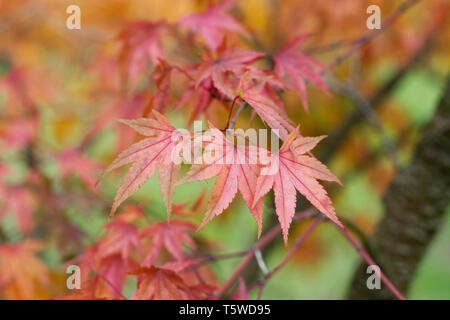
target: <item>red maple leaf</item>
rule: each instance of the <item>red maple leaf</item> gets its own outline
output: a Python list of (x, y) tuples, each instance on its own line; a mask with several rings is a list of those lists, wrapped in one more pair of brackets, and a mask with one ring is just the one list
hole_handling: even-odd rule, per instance
[(299, 51), (299, 48), (307, 37), (308, 36), (299, 36), (288, 42), (280, 52), (273, 56), (275, 67), (274, 72), (281, 78), (285, 76), (289, 77), (290, 83), (286, 82), (288, 86), (294, 89), (299, 95), (305, 110), (308, 110), (306, 87), (306, 80), (314, 84), (326, 93), (329, 94), (325, 82), (320, 73), (326, 70), (326, 69), (321, 63)]
[(278, 130), (279, 137), (284, 140), (287, 136), (289, 131), (294, 129), (292, 122), (286, 115), (284, 108), (280, 108), (280, 102), (274, 101), (270, 94), (267, 90), (265, 91), (267, 79), (254, 79), (251, 73), (246, 73), (241, 78), (239, 86), (239, 94), (242, 100), (248, 103), (264, 122), (268, 124), (270, 128)]
[(180, 26), (186, 27), (193, 32), (202, 36), (206, 44), (211, 51), (215, 52), (223, 41), (225, 31), (236, 32), (244, 35), (248, 35), (248, 33), (244, 27), (233, 17), (224, 12), (234, 6), (234, 1), (227, 1), (222, 3), (215, 5), (209, 7), (206, 12), (199, 14), (192, 14), (183, 18), (178, 22)]
[(154, 65), (158, 65), (161, 59), (165, 59), (165, 56), (160, 37), (161, 32), (166, 29), (167, 25), (163, 22), (156, 23), (145, 21), (130, 22), (118, 35), (117, 38), (121, 43), (121, 47), (119, 55), (119, 61), (121, 65), (123, 79), (127, 79), (131, 88), (135, 86), (137, 80), (140, 72), (144, 70), (148, 61), (151, 61)]
[(139, 300), (175, 300), (198, 299), (205, 298), (212, 293), (213, 288), (210, 286), (205, 284), (193, 285), (185, 281), (185, 279), (182, 275), (186, 268), (197, 262), (193, 261), (182, 261), (184, 262), (167, 263), (159, 267), (152, 266), (148, 268), (142, 268), (130, 273), (137, 276), (138, 280), (138, 287), (132, 297)]
[[(240, 78), (249, 68), (250, 64), (261, 58), (265, 54), (261, 52), (239, 49), (224, 49), (217, 59), (207, 58), (199, 67), (199, 74), (197, 78), (197, 85), (206, 79), (211, 79), (214, 86), (223, 94), (232, 99), (236, 94), (233, 92)], [(234, 76), (234, 80), (229, 78), (230, 74)]]
[(140, 240), (137, 228), (132, 224), (125, 221), (118, 219), (116, 219), (110, 223), (106, 225), (108, 232), (106, 238), (102, 239), (99, 245), (98, 252), (99, 256), (102, 258), (112, 255), (119, 254), (124, 262), (128, 263), (133, 248), (139, 251), (141, 250)]
[[(206, 150), (202, 157), (208, 154), (212, 158), (208, 161), (203, 161), (199, 164), (192, 165), (189, 171), (179, 184), (194, 181), (206, 180), (217, 176), (207, 207), (204, 219), (199, 228), (202, 228), (205, 224), (224, 211), (232, 201), (239, 190), (248, 206), (258, 225), (258, 235), (260, 235), (262, 226), (262, 216), (263, 202), (260, 198), (253, 207), (257, 177), (259, 171), (258, 156), (259, 148), (255, 146), (235, 145), (230, 141), (217, 129), (210, 124), (211, 131), (213, 135), (213, 140), (207, 144)], [(250, 161), (251, 157), (255, 161)]]
[(74, 148), (65, 151), (57, 156), (56, 159), (60, 167), (61, 173), (61, 178), (66, 179), (72, 174), (74, 174), (80, 178), (83, 183), (87, 186), (93, 190), (95, 190), (95, 185), (96, 181), (94, 177), (96, 172), (100, 170), (101, 167), (100, 164), (92, 160), (85, 155), (78, 149)]
[(332, 181), (340, 183), (339, 179), (331, 173), (327, 167), (321, 163), (315, 158), (304, 154), (312, 149), (323, 137), (310, 138), (298, 137), (298, 126), (286, 139), (278, 153), (273, 154), (270, 169), (266, 174), (261, 174), (258, 178), (255, 194), (254, 204), (273, 187), (274, 191), (276, 211), (282, 230), (285, 244), (287, 244), (288, 230), (295, 212), (296, 206), (296, 189), (314, 206), (334, 222), (339, 225), (341, 225), (336, 215), (332, 203), (325, 190), (316, 179), (323, 180)]
[(196, 245), (193, 239), (189, 236), (188, 232), (195, 230), (195, 226), (187, 222), (179, 220), (173, 220), (168, 223), (159, 222), (152, 225), (143, 230), (140, 235), (141, 238), (145, 238), (150, 237), (152, 240), (152, 245), (151, 249), (143, 261), (142, 266), (149, 267), (157, 261), (161, 253), (163, 246), (176, 260), (181, 261), (184, 259), (183, 250), (183, 244), (185, 244), (192, 248), (196, 248)]
[[(144, 118), (133, 120), (122, 120), (122, 122), (128, 125), (141, 134), (148, 137), (132, 145), (126, 150), (121, 153), (106, 170), (107, 172), (127, 164), (133, 163), (128, 172), (123, 179), (121, 185), (118, 190), (111, 211), (111, 216), (120, 204), (135, 192), (159, 169), (159, 179), (161, 194), (165, 203), (167, 212), (167, 217), (170, 218), (172, 203), (172, 198), (175, 191), (175, 183), (179, 176), (180, 164), (175, 163), (172, 158), (172, 152), (179, 142), (175, 136), (179, 133), (162, 114), (160, 114), (156, 111), (152, 111), (156, 119)], [(183, 139), (179, 135), (178, 138)]]

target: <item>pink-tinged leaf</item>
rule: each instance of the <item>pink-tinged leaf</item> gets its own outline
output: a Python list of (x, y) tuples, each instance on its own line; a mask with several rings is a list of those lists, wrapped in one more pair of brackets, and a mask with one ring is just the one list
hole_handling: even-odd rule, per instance
[(185, 141), (182, 137), (164, 116), (153, 110), (154, 119), (122, 120), (128, 125), (138, 132), (149, 137), (131, 146), (120, 154), (106, 170), (108, 172), (129, 163), (133, 163), (124, 178), (116, 194), (111, 211), (112, 216), (119, 205), (140, 188), (159, 168), (160, 178), (160, 187), (166, 207), (168, 219), (170, 217), (172, 206), (172, 197), (175, 190), (175, 184), (179, 176), (179, 165), (175, 165), (172, 158), (173, 152), (180, 140)]
[(293, 141), (292, 145), (297, 155), (298, 154), (303, 154), (310, 151), (315, 148), (320, 141), (321, 141), (328, 136), (325, 135), (321, 135), (323, 136), (311, 137), (299, 137), (295, 140)]
[(188, 299), (188, 295), (184, 292), (189, 290), (189, 288), (180, 276), (176, 272), (162, 268), (157, 268), (153, 266), (147, 268), (140, 268), (132, 272), (131, 274), (136, 275), (138, 280), (137, 291), (133, 294), (133, 298), (139, 300), (175, 300)]
[[(262, 198), (254, 201), (257, 178), (260, 169), (256, 158), (259, 149), (256, 147), (250, 147), (242, 145), (235, 146), (233, 142), (229, 141), (222, 133), (210, 124), (213, 135), (212, 141), (208, 142), (203, 155), (202, 164), (197, 164), (193, 165), (187, 174), (179, 183), (180, 184), (188, 182), (205, 180), (217, 176), (207, 207), (204, 219), (199, 228), (201, 228), (216, 216), (221, 214), (230, 204), (239, 190), (256, 221), (258, 226), (258, 237), (261, 233), (263, 204)], [(252, 153), (254, 162), (249, 161)]]
[(270, 128), (279, 130), (279, 137), (284, 140), (287, 136), (289, 131), (293, 129), (291, 122), (283, 111), (279, 109), (277, 105), (271, 100), (259, 92), (257, 92), (254, 90), (248, 90), (243, 92), (243, 98), (255, 111), (259, 115), (262, 120), (268, 124)]
[(302, 101), (305, 110), (308, 110), (306, 86), (306, 81), (309, 81), (314, 84), (327, 94), (329, 94), (326, 84), (321, 75), (326, 69), (321, 63), (300, 52), (299, 48), (305, 39), (305, 36), (301, 36), (289, 41), (282, 50), (273, 57), (275, 65), (275, 73), (282, 78), (286, 76), (290, 79), (290, 83), (286, 83), (295, 90), (299, 95)]
[(199, 227), (200, 230), (207, 223), (213, 219), (217, 215), (223, 212), (230, 204), (234, 198), (237, 192), (238, 188), (237, 182), (238, 176), (238, 168), (232, 165), (228, 165), (223, 167), (218, 176), (214, 185), (206, 211), (204, 220), (202, 222)]
[(94, 177), (100, 169), (100, 164), (92, 160), (83, 154), (77, 149), (73, 149), (65, 151), (56, 158), (61, 170), (61, 179), (67, 179), (72, 173), (79, 177), (84, 184), (93, 190), (95, 190), (95, 185), (96, 181)]
[(157, 162), (163, 151), (167, 149), (170, 143), (169, 141), (164, 144), (160, 143), (160, 148), (153, 154), (149, 154), (145, 155), (145, 158), (136, 160), (127, 173), (123, 179), (121, 185), (118, 190), (115, 197), (110, 214), (113, 215), (120, 204), (139, 189), (146, 181), (152, 177), (155, 172), (157, 168)]
[(152, 238), (152, 245), (151, 249), (143, 261), (142, 266), (149, 267), (157, 261), (161, 253), (163, 246), (177, 261), (181, 261), (184, 259), (183, 248), (183, 244), (195, 249), (196, 245), (194, 241), (188, 233), (195, 230), (195, 226), (187, 222), (179, 220), (174, 220), (169, 223), (164, 223), (160, 222), (150, 226), (142, 231), (140, 235), (141, 238)]
[(282, 229), (283, 239), (286, 245), (288, 236), (288, 232), (292, 219), (295, 214), (296, 202), (296, 192), (295, 187), (293, 183), (290, 178), (289, 172), (284, 166), (280, 165), (279, 172), (275, 176), (273, 188), (274, 188), (274, 193), (276, 212)]
[(183, 18), (179, 21), (179, 25), (187, 28), (193, 32), (202, 36), (206, 44), (211, 51), (215, 52), (223, 41), (225, 32), (236, 32), (244, 35), (248, 35), (248, 33), (244, 27), (233, 17), (224, 12), (230, 9), (235, 3), (231, 1), (226, 1), (226, 2), (215, 5), (209, 7), (206, 12), (199, 14), (192, 14)]
[(325, 165), (315, 158), (310, 156), (304, 155), (296, 155), (295, 160), (296, 161), (293, 165), (295, 170), (298, 170), (299, 173), (304, 174), (316, 179), (321, 180), (336, 182), (342, 186), (341, 182)]
[(199, 69), (196, 84), (197, 88), (201, 83), (206, 84), (209, 82), (223, 95), (231, 99), (236, 95), (235, 90), (241, 76), (248, 70), (252, 70), (256, 73), (259, 69), (253, 68), (249, 65), (265, 55), (261, 52), (239, 49), (225, 49), (216, 59), (208, 58), (197, 68)]
[(161, 32), (166, 29), (166, 25), (163, 23), (154, 23), (146, 21), (136, 21), (128, 24), (119, 34), (117, 38), (121, 43), (121, 50), (119, 54), (119, 61), (121, 65), (123, 78), (129, 81), (130, 85), (133, 89), (137, 81), (139, 74), (144, 70), (148, 61), (151, 61), (154, 65), (158, 65), (161, 59), (165, 58), (164, 51), (160, 39)]
[(120, 219), (117, 219), (107, 225), (106, 227), (109, 231), (106, 237), (100, 243), (98, 252), (102, 258), (106, 257), (110, 255), (119, 254), (124, 262), (128, 263), (132, 249), (139, 251), (141, 250), (140, 240), (137, 228), (135, 226)]
[(161, 195), (166, 207), (167, 217), (169, 221), (172, 211), (172, 207), (173, 203), (172, 201), (175, 191), (176, 184), (179, 178), (180, 174), (181, 164), (177, 164), (173, 161), (171, 153), (165, 153), (165, 159), (163, 160), (159, 169), (159, 182)]
[(253, 206), (253, 204), (255, 197), (255, 187), (257, 183), (257, 176), (260, 172), (254, 172), (253, 166), (246, 164), (240, 164), (239, 167), (240, 171), (238, 174), (238, 188), (251, 213), (254, 217), (257, 223), (258, 229), (258, 238), (260, 237), (262, 229), (262, 216), (264, 203), (263, 199), (259, 199)]
[(286, 138), (282, 146), (277, 154), (272, 154), (272, 161), (270, 169), (266, 175), (261, 174), (258, 178), (253, 204), (262, 197), (273, 187), (275, 198), (276, 213), (281, 226), (285, 244), (287, 244), (288, 231), (293, 217), (295, 213), (296, 201), (296, 189), (315, 207), (335, 223), (341, 225), (337, 217), (332, 203), (325, 190), (316, 179), (332, 181), (340, 183), (339, 179), (332, 174), (327, 167), (314, 158), (309, 156), (299, 154), (294, 147), (297, 146), (300, 151), (310, 150), (311, 144), (315, 145), (318, 141), (311, 142), (311, 138), (306, 143), (304, 137), (298, 137), (298, 127)]

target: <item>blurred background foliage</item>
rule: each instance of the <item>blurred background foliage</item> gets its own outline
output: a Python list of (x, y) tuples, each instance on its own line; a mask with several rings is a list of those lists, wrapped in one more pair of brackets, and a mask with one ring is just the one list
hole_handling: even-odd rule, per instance
[[(50, 298), (64, 293), (66, 275), (64, 263), (81, 253), (83, 249), (104, 234), (104, 224), (108, 222), (108, 212), (123, 173), (118, 171), (106, 177), (98, 189), (92, 186), (102, 170), (118, 153), (137, 138), (115, 119), (141, 116), (151, 91), (144, 81), (139, 83), (138, 95), (124, 98), (120, 93), (116, 35), (127, 21), (142, 19), (153, 21), (166, 20), (173, 23), (186, 14), (203, 11), (211, 1), (191, 0), (170, 1), (160, 0), (76, 0), (2, 0), (0, 7), (0, 178), (6, 183), (16, 185), (22, 192), (17, 203), (0, 214), (0, 244), (28, 243), (33, 253), (17, 262), (35, 266), (36, 275), (28, 275), (32, 288), (28, 293), (21, 292), (28, 284), (6, 290), (0, 286), (0, 298)], [(232, 11), (255, 36), (245, 45), (273, 53), (295, 34), (311, 33), (304, 48), (325, 64), (331, 62), (339, 50), (314, 51), (337, 40), (358, 38), (366, 32), (366, 9), (369, 4), (378, 4), (384, 19), (402, 2), (395, 0), (323, 0), (241, 0)], [(343, 180), (345, 187), (338, 190), (329, 186), (338, 214), (357, 225), (366, 235), (370, 235), (383, 213), (381, 197), (395, 174), (396, 168), (381, 146), (380, 136), (368, 125), (361, 121), (349, 134), (335, 156), (327, 163), (335, 174)], [(447, 19), (442, 26), (428, 55), (406, 74), (376, 112), (382, 123), (383, 131), (396, 143), (400, 165), (407, 164), (422, 127), (431, 118), (441, 94), (450, 63), (450, 23)], [(340, 299), (344, 297), (359, 256), (332, 225), (323, 224), (305, 243), (290, 263), (268, 283), (262, 299)], [(428, 28), (436, 20), (442, 0), (425, 0), (406, 12), (392, 25), (333, 70), (336, 77), (354, 86), (364, 95), (370, 95), (395, 73), (426, 40)], [(331, 134), (355, 107), (347, 97), (337, 94), (328, 96), (311, 87), (308, 91), (310, 112), (305, 112), (297, 95), (287, 91), (283, 96), (290, 118), (301, 125), (303, 135)], [(257, 228), (243, 201), (239, 199), (194, 237), (205, 242), (205, 250), (220, 253), (242, 251), (256, 242)], [(450, 213), (448, 209), (445, 222), (421, 266), (408, 297), (415, 299), (450, 299)], [(150, 221), (165, 220), (165, 210), (158, 188), (157, 177), (153, 177), (127, 202), (141, 205)], [(95, 136), (84, 151), (90, 161), (81, 161), (63, 175), (60, 157), (82, 143), (92, 131)], [(27, 191), (30, 168), (36, 162), (56, 200)], [(198, 182), (176, 188), (175, 203), (193, 202), (206, 186), (209, 191), (214, 183)], [(66, 25), (66, 7), (74, 2), (81, 8), (82, 30), (67, 30)], [(211, 263), (219, 281), (224, 281), (236, 265), (236, 258)], [(280, 237), (274, 250), (265, 258), (269, 268), (277, 265), (286, 252)], [(26, 103), (34, 104), (40, 116), (39, 124), (29, 124), (21, 113)], [(5, 79), (14, 71), (22, 79), (26, 97), (8, 87)], [(186, 127), (187, 113), (168, 111), (168, 118), (179, 127)], [(212, 107), (210, 118), (215, 118), (218, 126), (226, 121), (226, 110)], [(236, 126), (246, 128), (260, 124), (244, 112)], [(31, 226), (19, 225), (19, 214), (32, 215)], [(11, 133), (9, 117), (22, 120)], [(203, 216), (200, 210), (189, 219), (199, 224)], [(292, 232), (291, 241), (305, 226), (300, 222)], [(133, 106), (135, 111), (126, 112), (119, 106)], [(271, 218), (271, 213), (264, 212), (265, 220)], [(136, 284), (128, 283), (127, 293)], [(27, 136), (35, 136), (31, 146)], [(7, 199), (5, 194), (0, 203), (5, 205)], [(2, 164), (9, 169), (2, 171)]]

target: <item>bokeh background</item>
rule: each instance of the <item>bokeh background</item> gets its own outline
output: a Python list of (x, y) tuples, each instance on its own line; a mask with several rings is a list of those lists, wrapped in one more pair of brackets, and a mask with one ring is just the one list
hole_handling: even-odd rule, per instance
[[(211, 1), (189, 0), (172, 1), (158, 0), (0, 0), (0, 186), (0, 271), (0, 280), (6, 272), (5, 261), (12, 263), (13, 258), (1, 250), (2, 246), (25, 244), (29, 249), (26, 255), (14, 258), (18, 269), (7, 284), (0, 281), (0, 297), (8, 299), (46, 299), (65, 294), (65, 264), (104, 234), (110, 207), (124, 170), (108, 174), (97, 189), (94, 184), (107, 164), (137, 137), (115, 120), (122, 118), (135, 118), (142, 115), (154, 89), (142, 84), (133, 95), (123, 94), (120, 89), (117, 34), (128, 21), (141, 20), (175, 22), (186, 14), (203, 11)], [(363, 121), (352, 129), (327, 164), (344, 183), (344, 189), (327, 185), (339, 215), (350, 221), (369, 237), (384, 212), (382, 196), (399, 167), (407, 165), (423, 127), (431, 118), (442, 94), (450, 64), (450, 24), (440, 8), (445, 1), (426, 0), (409, 9), (393, 24), (332, 70), (335, 77), (355, 87), (362, 96), (370, 96), (424, 45), (431, 33), (434, 42), (421, 60), (409, 69), (375, 112), (382, 124), (381, 131)], [(337, 41), (357, 38), (366, 33), (367, 5), (374, 4), (381, 6), (382, 20), (395, 10), (403, 1), (357, 0), (241, 0), (230, 12), (255, 34), (255, 40), (242, 45), (273, 53), (294, 35), (305, 33), (312, 34), (303, 48), (324, 64), (330, 63), (342, 49), (320, 50), (323, 46)], [(358, 254), (332, 225), (323, 224), (305, 243), (288, 265), (268, 283), (262, 297), (266, 299), (343, 299), (359, 261)], [(328, 96), (314, 88), (308, 88), (310, 112), (306, 114), (296, 93), (288, 92), (283, 95), (290, 118), (301, 125), (303, 135), (331, 134), (355, 107), (347, 97), (338, 93)], [(450, 209), (420, 267), (408, 297), (414, 299), (450, 299)], [(211, 250), (220, 254), (245, 250), (257, 240), (256, 224), (240, 198), (195, 237), (207, 243)], [(157, 177), (153, 177), (126, 203), (141, 206), (150, 221), (165, 220), (165, 208), (159, 192)], [(214, 184), (202, 182), (176, 188), (175, 203), (191, 202)], [(238, 260), (228, 259), (211, 263), (216, 278), (220, 283), (230, 275)], [(76, 4), (81, 8), (81, 30), (66, 29), (67, 5)], [(280, 238), (265, 259), (269, 268), (277, 265), (286, 252)], [(179, 127), (186, 126), (187, 112), (173, 112), (169, 109), (166, 116)], [(383, 146), (383, 137), (394, 141), (398, 163), (394, 164), (392, 158)], [(262, 125), (244, 112), (237, 123), (238, 128)], [(218, 125), (226, 120), (226, 110), (212, 108), (210, 117), (216, 117)], [(290, 240), (300, 234), (305, 225), (300, 223), (291, 232)], [(189, 218), (198, 223), (204, 215), (200, 210)], [(129, 295), (137, 284), (130, 282), (126, 286), (125, 295)], [(81, 145), (85, 146), (81, 155), (71, 153)], [(436, 31), (433, 27), (439, 19), (443, 20)], [(265, 225), (272, 214), (265, 212)], [(47, 274), (49, 281), (42, 281), (41, 274)], [(33, 266), (33, 271), (23, 268), (27, 264)]]

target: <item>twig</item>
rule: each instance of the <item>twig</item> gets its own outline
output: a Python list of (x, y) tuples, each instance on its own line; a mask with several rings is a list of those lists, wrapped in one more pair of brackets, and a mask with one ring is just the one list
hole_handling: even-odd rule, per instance
[[(247, 253), (236, 268), (230, 277), (226, 281), (219, 289), (216, 296), (220, 298), (230, 288), (247, 266), (253, 258), (256, 249), (260, 250), (270, 243), (281, 231), (280, 225), (276, 225), (269, 230), (251, 249), (249, 249)], [(294, 217), (295, 220), (306, 218), (311, 216), (315, 213), (313, 209), (308, 209), (296, 214)]]
[(301, 246), (305, 240), (312, 232), (325, 218), (322, 214), (316, 218), (308, 227), (297, 239), (293, 247), (289, 251), (280, 263), (271, 271), (265, 275), (262, 279), (258, 281), (247, 290), (250, 291), (257, 287), (261, 288), (260, 289), (258, 295), (260, 297), (263, 289), (268, 280), (269, 280), (284, 267), (287, 263)]
[(228, 129), (232, 129), (236, 123), (238, 117), (243, 110), (247, 104), (245, 101), (239, 108), (235, 114), (231, 121)]
[(268, 270), (263, 258), (262, 253), (260, 249), (256, 249), (255, 252), (255, 257), (258, 265), (263, 274), (266, 275), (268, 272)]
[[(369, 265), (376, 265), (376, 264), (371, 257), (364, 248), (365, 247), (361, 246), (353, 236), (345, 227), (336, 225), (336, 226), (340, 231), (349, 241), (362, 257)], [(381, 280), (386, 286), (394, 295), (396, 297), (400, 300), (405, 300), (405, 298), (391, 282), (384, 274), (380, 269), (380, 276)]]

